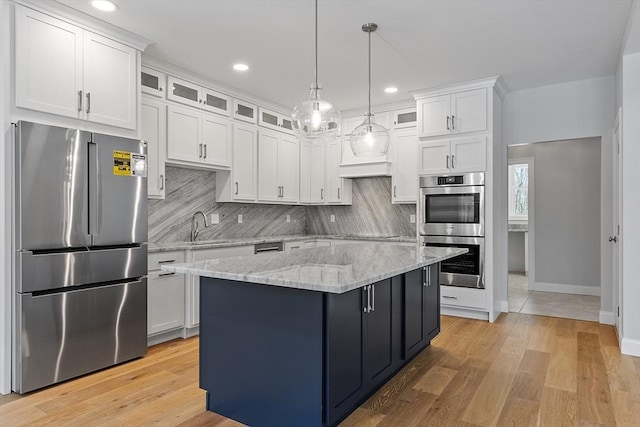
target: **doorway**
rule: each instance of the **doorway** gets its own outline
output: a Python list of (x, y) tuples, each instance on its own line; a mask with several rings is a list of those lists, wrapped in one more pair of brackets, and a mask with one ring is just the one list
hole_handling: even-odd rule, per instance
[(622, 137), (621, 133), (622, 125), (621, 121), (622, 117), (622, 112), (619, 108), (614, 125), (613, 138), (613, 163), (612, 167), (613, 183), (612, 194), (613, 198), (612, 202), (613, 210), (613, 229), (609, 241), (612, 245), (612, 281), (613, 295), (614, 323), (620, 343), (622, 338), (622, 326), (620, 310), (622, 306), (622, 283), (621, 279), (622, 263), (621, 249), (622, 245), (620, 230), (622, 219), (620, 209), (620, 200), (622, 179), (621, 168)]
[(600, 138), (583, 138), (572, 140), (556, 141), (508, 146), (509, 165), (508, 230), (508, 295), (509, 311), (531, 314), (594, 321), (599, 321), (600, 299), (600, 201), (601, 167)]

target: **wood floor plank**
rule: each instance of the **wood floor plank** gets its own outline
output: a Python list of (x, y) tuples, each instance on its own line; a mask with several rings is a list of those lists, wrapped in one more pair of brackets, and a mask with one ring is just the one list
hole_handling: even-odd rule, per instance
[(556, 389), (549, 387), (545, 387), (543, 391), (540, 407), (540, 426), (555, 426), (559, 427), (572, 426), (576, 426), (577, 416), (577, 398), (576, 393), (563, 390)]
[(516, 397), (512, 397), (507, 400), (496, 424), (494, 425), (501, 426), (536, 427), (538, 426), (539, 410), (539, 403), (533, 402), (528, 400), (520, 399)]
[(609, 386), (604, 366), (594, 363), (579, 361), (577, 365), (578, 371), (577, 396), (578, 408), (578, 420), (606, 425), (615, 425), (615, 418)]
[(576, 375), (578, 355), (577, 348), (577, 334), (555, 334), (553, 350), (551, 351), (546, 376), (545, 386), (570, 392), (575, 394), (577, 390), (577, 375)]
[(341, 426), (346, 427), (377, 427), (380, 423), (385, 417), (385, 415), (373, 410), (368, 409), (366, 408), (360, 407), (353, 412), (348, 418), (341, 423)]
[(454, 378), (458, 371), (437, 366), (434, 366), (424, 375), (420, 378), (413, 388), (418, 390), (436, 395), (440, 395), (450, 382)]

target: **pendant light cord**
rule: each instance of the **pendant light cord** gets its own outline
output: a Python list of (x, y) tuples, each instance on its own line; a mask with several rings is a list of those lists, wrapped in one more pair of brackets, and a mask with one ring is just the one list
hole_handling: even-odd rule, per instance
[[(318, 0), (315, 0), (315, 89), (317, 90), (318, 86)], [(317, 91), (316, 92), (316, 98), (317, 96)]]
[(368, 34), (368, 120), (369, 126), (371, 123), (371, 32), (369, 29)]

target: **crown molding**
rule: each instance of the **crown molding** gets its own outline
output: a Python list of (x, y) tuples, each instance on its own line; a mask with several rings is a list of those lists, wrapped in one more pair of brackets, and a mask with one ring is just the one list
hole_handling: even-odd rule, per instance
[(481, 79), (450, 85), (434, 87), (410, 92), (413, 96), (415, 100), (417, 100), (433, 96), (443, 95), (451, 93), (490, 87), (495, 88), (499, 96), (502, 98), (508, 93), (509, 89), (500, 75), (487, 78)]

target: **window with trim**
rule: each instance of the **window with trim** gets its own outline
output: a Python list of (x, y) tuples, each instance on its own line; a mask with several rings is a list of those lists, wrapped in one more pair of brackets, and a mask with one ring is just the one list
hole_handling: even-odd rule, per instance
[(509, 220), (528, 220), (528, 164), (515, 164), (509, 165)]

